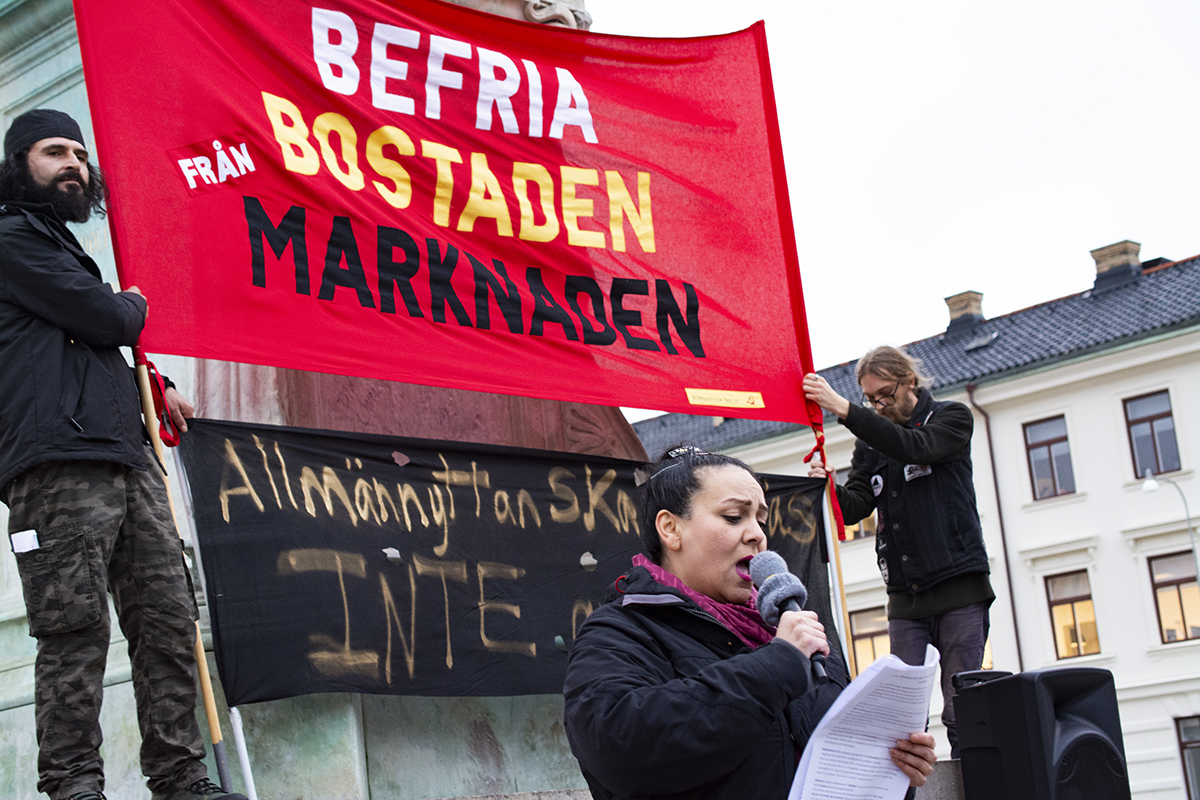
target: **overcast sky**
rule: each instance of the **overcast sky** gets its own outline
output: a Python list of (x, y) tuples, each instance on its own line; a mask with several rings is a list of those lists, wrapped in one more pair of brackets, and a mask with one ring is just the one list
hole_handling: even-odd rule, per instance
[(667, 0), (586, 0), (595, 32), (657, 37), (707, 35), (737, 30), (765, 19), (814, 358), (819, 368), (853, 359), (875, 344), (901, 344), (939, 333), (949, 321), (943, 297), (967, 290), (982, 291), (984, 316), (993, 317), (1089, 288), (1096, 274), (1089, 250), (1129, 238), (1142, 244), (1142, 258), (1182, 259), (1200, 253), (1200, 1), (1144, 0), (1137, 2), (1010, 0), (1004, 2), (785, 0), (727, 2)]

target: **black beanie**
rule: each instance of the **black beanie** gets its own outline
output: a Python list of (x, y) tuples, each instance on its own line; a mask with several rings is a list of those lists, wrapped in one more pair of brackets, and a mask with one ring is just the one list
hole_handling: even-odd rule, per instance
[(83, 145), (83, 135), (77, 122), (65, 113), (50, 109), (34, 109), (18, 116), (12, 123), (5, 136), (4, 145), (4, 159), (9, 159), (18, 151), (30, 146), (43, 139), (58, 137), (65, 137)]

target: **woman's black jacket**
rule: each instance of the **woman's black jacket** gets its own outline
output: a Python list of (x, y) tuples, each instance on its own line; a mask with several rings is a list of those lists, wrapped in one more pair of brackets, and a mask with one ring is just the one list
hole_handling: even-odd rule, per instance
[(593, 612), (581, 627), (571, 650), (564, 689), (566, 734), (594, 798), (753, 798), (767, 800), (787, 798), (799, 756), (814, 727), (847, 682), (839, 659), (829, 658), (830, 683), (819, 687), (811, 681), (810, 661), (794, 646), (779, 640), (753, 650), (683, 594), (657, 583), (644, 568), (636, 567), (618, 585), (624, 594)]

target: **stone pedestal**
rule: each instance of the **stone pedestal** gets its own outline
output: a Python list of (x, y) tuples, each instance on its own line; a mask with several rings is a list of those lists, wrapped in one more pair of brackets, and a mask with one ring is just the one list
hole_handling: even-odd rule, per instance
[(444, 0), (458, 5), (473, 8), (500, 16), (543, 24), (554, 24), (576, 29), (589, 30), (592, 20), (585, 8), (584, 0)]
[(196, 362), (195, 401), (198, 416), (239, 421), (555, 450), (639, 460), (648, 458), (638, 438), (618, 408), (511, 396), (214, 361), (202, 360)]
[[(960, 762), (954, 760), (937, 763), (925, 786), (918, 788), (915, 794), (916, 800), (964, 800)], [(591, 793), (586, 789), (539, 791), (508, 794), (491, 794), (452, 798), (442, 798), (438, 800), (591, 800)]]

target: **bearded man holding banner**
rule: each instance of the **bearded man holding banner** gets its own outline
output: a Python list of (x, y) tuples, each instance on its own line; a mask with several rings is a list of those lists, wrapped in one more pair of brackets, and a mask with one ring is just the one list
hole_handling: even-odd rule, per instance
[[(101, 174), (90, 162), (77, 121), (62, 112), (40, 108), (18, 116), (6, 132), (0, 172), (0, 498), (9, 506), (9, 535), (21, 578), (31, 635), (36, 637), (35, 716), (38, 745), (38, 790), (57, 800), (103, 800), (104, 780), (99, 717), (110, 634), (107, 593), (111, 593), (129, 649), (142, 744), (141, 764), (154, 800), (246, 800), (209, 782), (196, 714), (195, 599), (170, 510), (162, 470), (147, 443), (134, 376), (119, 348), (137, 344), (149, 306), (136, 287), (115, 293), (65, 223), (86, 221), (93, 211), (103, 216), (106, 191)], [(170, 387), (163, 398), (181, 431), (192, 412), (191, 404)]]
[[(862, 405), (852, 404), (836, 392), (822, 376), (812, 373), (803, 377), (805, 396), (833, 415), (857, 437), (847, 482), (837, 488), (837, 498), (847, 524), (879, 512), (876, 551), (888, 594), (890, 652), (910, 664), (923, 663), (927, 644), (933, 644), (941, 654), (942, 719), (954, 759), (958, 751), (952, 675), (980, 669), (989, 627), (989, 607), (994, 598), (972, 479), (971, 442), (974, 421), (971, 410), (961, 403), (936, 400), (925, 386), (917, 361), (898, 348), (883, 346), (866, 353), (857, 363), (856, 376), (863, 393)], [(819, 458), (810, 468), (809, 477), (826, 477)]]

